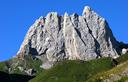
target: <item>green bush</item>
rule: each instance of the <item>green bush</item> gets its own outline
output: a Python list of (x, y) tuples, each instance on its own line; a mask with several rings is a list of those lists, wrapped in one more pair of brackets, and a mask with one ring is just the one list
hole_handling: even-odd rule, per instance
[(0, 71), (7, 72), (8, 74), (8, 65), (7, 67), (6, 62), (0, 62)]

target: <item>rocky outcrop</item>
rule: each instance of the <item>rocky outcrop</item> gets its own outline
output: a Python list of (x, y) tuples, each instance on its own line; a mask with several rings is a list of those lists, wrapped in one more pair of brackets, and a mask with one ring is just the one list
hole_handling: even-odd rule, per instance
[(24, 71), (28, 74), (26, 75), (34, 76), (36, 73), (37, 72), (33, 69), (29, 69)]
[(128, 53), (128, 49), (123, 48), (122, 50), (122, 54), (124, 54)]
[(84, 9), (82, 16), (80, 16), (75, 13), (71, 15), (69, 15), (66, 13), (65, 12), (64, 16), (59, 16), (56, 12), (52, 12), (50, 13), (45, 17), (40, 17), (30, 28), (17, 54), (19, 57), (23, 57), (25, 55), (32, 54), (32, 55), (37, 57), (43, 61), (43, 65), (41, 67), (45, 68), (49, 68), (54, 62), (66, 59), (73, 60), (77, 59), (82, 60), (89, 60), (98, 58), (103, 57), (111, 57), (115, 58), (119, 56), (120, 50), (118, 46), (117, 42), (114, 37), (111, 30), (108, 25), (105, 19), (100, 16), (91, 9), (90, 7), (86, 6)]

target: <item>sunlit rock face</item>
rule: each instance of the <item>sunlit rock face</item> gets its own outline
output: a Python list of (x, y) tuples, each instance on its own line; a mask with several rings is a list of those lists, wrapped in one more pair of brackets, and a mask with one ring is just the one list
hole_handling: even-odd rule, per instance
[(97, 13), (93, 11), (90, 7), (86, 6), (83, 11), (83, 12), (82, 16), (80, 16), (75, 13), (71, 15), (68, 15), (66, 12), (63, 17), (59, 15), (55, 12), (51, 12), (45, 17), (41, 17), (38, 19), (36, 21), (30, 28), (27, 33), (25, 38), (17, 54), (17, 55), (22, 57), (22, 56), (30, 54), (33, 56), (37, 57), (43, 61), (43, 63), (41, 67), (46, 68), (46, 69), (51, 67), (52, 66), (54, 62), (67, 59), (72, 60), (77, 60), (75, 59), (84, 60), (90, 60), (102, 57), (111, 57), (115, 58), (119, 56), (120, 50), (118, 46), (117, 42), (114, 37), (111, 30), (108, 25), (105, 19), (97, 14)]

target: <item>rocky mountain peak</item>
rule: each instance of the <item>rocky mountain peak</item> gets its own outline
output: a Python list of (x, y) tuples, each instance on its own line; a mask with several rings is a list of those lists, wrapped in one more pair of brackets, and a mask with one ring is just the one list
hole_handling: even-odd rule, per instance
[(115, 58), (119, 56), (120, 50), (117, 42), (115, 39), (109, 26), (104, 18), (100, 16), (96, 13), (88, 6), (87, 5), (84, 9), (83, 14), (84, 15), (80, 16), (75, 13), (73, 15), (69, 15), (66, 13), (65, 12), (64, 16), (60, 16), (56, 13), (58, 12), (51, 12), (45, 17), (41, 17), (32, 25), (28, 31), (24, 40), (17, 54), (18, 57), (23, 57), (30, 54), (34, 57), (36, 57), (42, 60), (43, 62), (42, 67), (46, 69), (51, 67), (55, 62), (67, 59), (68, 60), (74, 60), (78, 59), (81, 60), (85, 60), (85, 61), (102, 57), (111, 57)]
[(83, 11), (83, 15), (88, 14), (93, 10), (88, 6), (85, 6)]

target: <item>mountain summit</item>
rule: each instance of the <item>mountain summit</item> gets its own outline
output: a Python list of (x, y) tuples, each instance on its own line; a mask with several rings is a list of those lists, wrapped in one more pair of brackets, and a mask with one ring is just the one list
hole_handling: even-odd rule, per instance
[(63, 17), (59, 15), (55, 12), (51, 12), (45, 17), (41, 17), (38, 19), (36, 21), (30, 28), (27, 33), (25, 38), (17, 54), (17, 57), (23, 57), (30, 54), (33, 56), (38, 58), (42, 60), (43, 63), (41, 67), (45, 68), (46, 69), (51, 67), (55, 62), (67, 59), (68, 60), (77, 60), (75, 59), (81, 60), (85, 60), (85, 61), (94, 59), (102, 57), (109, 57), (116, 58), (118, 57), (120, 53), (120, 49), (117, 42), (112, 33), (111, 29), (110, 29), (108, 24), (104, 18), (100, 16), (95, 12), (88, 6), (86, 6), (83, 11), (83, 12), (82, 16), (79, 16), (79, 15), (75, 13), (71, 15), (68, 15), (66, 12)]

